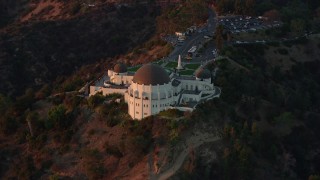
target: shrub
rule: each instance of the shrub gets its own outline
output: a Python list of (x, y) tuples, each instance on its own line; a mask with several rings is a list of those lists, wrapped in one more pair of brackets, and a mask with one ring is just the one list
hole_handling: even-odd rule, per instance
[(57, 126), (61, 126), (66, 125), (67, 118), (66, 113), (66, 107), (65, 109), (64, 105), (59, 105), (51, 109), (48, 113), (48, 118), (46, 122), (45, 123), (46, 128), (50, 129)]
[(140, 153), (146, 152), (151, 142), (151, 137), (147, 136), (143, 136), (139, 135), (138, 136), (130, 137), (128, 143), (126, 147), (130, 150), (134, 149), (137, 154), (142, 154)]
[(175, 118), (183, 116), (183, 112), (176, 109), (167, 109), (169, 110), (161, 111), (159, 114), (159, 115), (168, 117), (173, 118)]
[(35, 94), (36, 99), (42, 99), (49, 96), (52, 90), (53, 89), (49, 86), (51, 85), (46, 84), (44, 85), (43, 85), (41, 89)]
[(108, 116), (107, 121), (107, 126), (109, 127), (113, 127), (117, 125), (117, 123), (118, 125), (120, 121), (116, 118), (116, 117)]
[(99, 151), (96, 149), (88, 149), (90, 150), (86, 150), (83, 152), (84, 162), (85, 172), (88, 178), (91, 179), (101, 179), (106, 172), (106, 170), (103, 165), (103, 161), (101, 160), (101, 156)]
[(77, 14), (80, 10), (81, 8), (81, 6), (79, 2), (78, 1), (74, 2), (71, 6), (71, 10), (70, 13), (73, 15)]
[(90, 96), (90, 98), (88, 100), (88, 104), (91, 109), (93, 109), (98, 105), (103, 103), (105, 99), (105, 98), (102, 94), (98, 93), (92, 96)]
[(283, 48), (279, 49), (278, 48), (278, 52), (282, 55), (287, 55), (288, 54), (288, 50)]
[(0, 132), (1, 132), (8, 135), (9, 134), (15, 133), (15, 131), (18, 127), (18, 122), (16, 118), (15, 117), (7, 116), (3, 116), (1, 117), (0, 118)]
[(117, 146), (112, 146), (107, 143), (104, 145), (104, 147), (107, 153), (114, 156), (119, 158), (123, 157), (123, 155)]

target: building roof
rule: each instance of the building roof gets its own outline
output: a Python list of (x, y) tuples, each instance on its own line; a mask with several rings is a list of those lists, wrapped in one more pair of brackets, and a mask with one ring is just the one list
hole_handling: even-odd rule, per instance
[(179, 84), (182, 82), (176, 79), (175, 78), (172, 82), (172, 86), (176, 87), (179, 86)]
[(211, 78), (211, 74), (209, 70), (208, 69), (200, 68), (195, 72), (195, 76), (200, 79), (206, 79)]
[(113, 69), (115, 71), (113, 72), (119, 73), (123, 73), (127, 72), (127, 68), (125, 64), (121, 63), (119, 63), (115, 65)]
[(137, 71), (134, 76), (132, 81), (141, 85), (143, 84), (146, 85), (157, 85), (157, 84), (161, 85), (166, 84), (170, 82), (170, 79), (168, 74), (161, 66), (154, 64), (148, 64), (144, 65), (140, 68)]

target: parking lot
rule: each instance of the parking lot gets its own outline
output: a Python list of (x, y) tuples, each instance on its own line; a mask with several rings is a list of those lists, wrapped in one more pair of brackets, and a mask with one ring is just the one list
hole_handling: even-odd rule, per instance
[(270, 28), (277, 27), (281, 26), (282, 23), (277, 21), (269, 22), (266, 18), (262, 17), (241, 16), (240, 16), (222, 16), (224, 17), (219, 17), (218, 23), (224, 26), (225, 29), (231, 31), (232, 33), (249, 32), (253, 32), (262, 29), (266, 29)]
[[(282, 23), (278, 21), (269, 21), (264, 17), (238, 16), (240, 15), (222, 16), (216, 17), (213, 11), (209, 11), (209, 18), (206, 25), (202, 26), (195, 27), (191, 33), (183, 32), (175, 32), (177, 34), (165, 35), (161, 38), (170, 43), (174, 46), (174, 50), (168, 57), (164, 58), (170, 61), (176, 61), (179, 54), (182, 56), (184, 60), (186, 59), (194, 61), (201, 62), (208, 60), (214, 59), (217, 55), (214, 44), (214, 41), (209, 41), (212, 39), (216, 24), (220, 24), (224, 26), (225, 29), (236, 35), (247, 34), (254, 31), (257, 35), (256, 31), (264, 30), (282, 26)], [(245, 43), (265, 43), (268, 41), (263, 38), (250, 40), (248, 41), (238, 40), (234, 40), (230, 43), (240, 44)], [(194, 45), (196, 47), (196, 51), (192, 52), (191, 59), (189, 54), (189, 52)], [(206, 43), (206, 47), (202, 46)]]

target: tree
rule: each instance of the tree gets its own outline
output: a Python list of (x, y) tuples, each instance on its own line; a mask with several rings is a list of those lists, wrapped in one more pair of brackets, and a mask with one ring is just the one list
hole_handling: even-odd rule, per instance
[(108, 172), (104, 166), (103, 161), (101, 157), (101, 153), (96, 149), (88, 149), (82, 152), (83, 156), (84, 168), (85, 171), (84, 172), (86, 175), (88, 179), (102, 179), (103, 175)]
[(254, 15), (255, 13), (254, 12), (255, 10), (256, 0), (246, 0), (245, 5), (245, 10), (246, 14), (250, 15)]
[(66, 124), (67, 123), (66, 108), (65, 109), (64, 105), (60, 105), (51, 109), (48, 113), (48, 119), (45, 124), (48, 129), (49, 127), (49, 129), (53, 127), (60, 126), (60, 127)]
[(224, 44), (223, 33), (223, 27), (224, 26), (220, 25), (218, 26), (217, 26), (215, 34), (215, 36), (216, 40), (215, 38), (216, 47), (219, 53), (222, 49)]
[(43, 85), (41, 89), (35, 94), (35, 97), (38, 99), (42, 99), (50, 95), (51, 91), (51, 89), (50, 85), (46, 84), (44, 85)]
[(244, 0), (236, 0), (234, 5), (235, 13), (239, 14), (243, 14), (244, 12)]
[(306, 4), (303, 2), (299, 0), (291, 0), (286, 7), (282, 8), (281, 15), (282, 13), (282, 20), (285, 22), (291, 22), (291, 20), (296, 19), (302, 19), (307, 20), (311, 17), (311, 13)]
[(290, 25), (291, 29), (291, 33), (292, 32), (296, 34), (302, 34), (304, 31), (306, 27), (306, 23), (305, 20), (298, 18), (299, 19), (295, 19), (291, 20)]
[(15, 113), (18, 114), (23, 113), (26, 109), (30, 108), (35, 101), (35, 99), (34, 92), (32, 88), (30, 88), (26, 90), (24, 95), (17, 98), (15, 103), (14, 106)]
[(240, 152), (238, 157), (239, 159), (239, 171), (241, 179), (251, 179), (250, 177), (252, 174), (252, 170), (251, 172), (252, 166), (251, 157), (252, 155), (251, 150), (247, 147), (243, 147)]
[(269, 22), (270, 21), (280, 20), (281, 16), (280, 18), (280, 12), (278, 10), (274, 9), (267, 11), (262, 15), (267, 18), (268, 18)]
[(219, 0), (218, 4), (217, 5), (217, 9), (219, 13), (225, 13), (231, 11), (235, 10), (234, 9), (234, 7), (233, 0)]
[(94, 108), (98, 105), (102, 103), (105, 99), (105, 98), (102, 94), (98, 93), (92, 96), (90, 96), (89, 100), (88, 98), (88, 103), (89, 107), (93, 109)]
[(11, 102), (9, 98), (1, 94), (0, 95), (0, 113), (3, 114), (5, 113), (8, 108), (11, 104)]
[(15, 131), (18, 127), (18, 122), (16, 118), (12, 116), (4, 116), (0, 117), (0, 132), (3, 132), (5, 134), (10, 134), (15, 132)]
[(309, 180), (320, 180), (320, 176), (318, 175), (310, 175), (308, 179)]

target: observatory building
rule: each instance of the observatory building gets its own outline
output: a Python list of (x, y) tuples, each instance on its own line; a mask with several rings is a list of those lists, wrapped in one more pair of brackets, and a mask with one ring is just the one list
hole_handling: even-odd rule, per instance
[[(196, 108), (197, 104), (216, 97), (220, 97), (220, 89), (216, 87), (211, 82), (211, 72), (203, 67), (201, 67), (191, 76), (185, 76), (179, 75), (179, 72), (170, 72), (157, 64), (146, 64), (141, 67), (135, 72), (128, 72), (127, 67), (123, 64), (120, 63), (115, 65), (113, 69), (109, 70), (107, 74), (95, 82), (90, 87), (90, 96), (100, 92), (104, 95), (115, 93), (123, 94), (125, 100), (128, 104), (128, 114), (134, 119), (140, 120), (146, 117), (157, 114), (161, 111), (169, 109), (178, 109), (182, 111), (191, 111)], [(181, 66), (181, 61), (179, 64), (179, 69)]]

